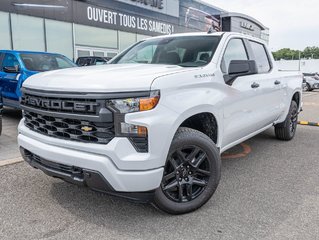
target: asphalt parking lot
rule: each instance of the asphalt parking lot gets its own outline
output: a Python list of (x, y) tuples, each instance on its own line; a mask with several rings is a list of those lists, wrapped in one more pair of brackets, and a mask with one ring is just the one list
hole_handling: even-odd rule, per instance
[[(249, 140), (243, 145), (237, 146), (224, 155), (222, 163), (222, 179), (214, 196), (204, 207), (193, 213), (181, 216), (171, 216), (158, 211), (149, 205), (137, 204), (118, 198), (98, 193), (48, 177), (40, 171), (33, 169), (23, 162), (19, 162), (19, 154), (16, 143), (17, 125), (21, 116), (18, 111), (4, 109), (4, 131), (0, 139), (0, 163), (16, 163), (0, 167), (0, 239), (318, 239), (319, 231), (319, 127), (299, 126), (295, 139), (290, 142), (282, 142), (275, 139), (273, 128)], [(300, 116), (300, 120), (319, 122), (319, 91), (304, 94), (304, 110)]]

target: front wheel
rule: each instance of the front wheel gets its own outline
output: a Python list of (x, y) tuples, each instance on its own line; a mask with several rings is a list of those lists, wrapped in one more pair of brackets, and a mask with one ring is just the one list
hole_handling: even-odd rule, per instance
[(287, 116), (284, 122), (279, 124), (275, 125), (275, 133), (276, 137), (280, 140), (288, 141), (293, 139), (295, 135), (297, 127), (298, 121), (298, 104), (293, 100), (291, 103), (291, 105)]
[(154, 201), (155, 205), (160, 209), (171, 214), (184, 214), (196, 210), (206, 203), (211, 198), (217, 187), (220, 179), (221, 169), (221, 163), (219, 151), (212, 140), (206, 135), (196, 130), (187, 128), (180, 128), (176, 133), (170, 148), (165, 167), (164, 168), (164, 173), (161, 185), (156, 191)]

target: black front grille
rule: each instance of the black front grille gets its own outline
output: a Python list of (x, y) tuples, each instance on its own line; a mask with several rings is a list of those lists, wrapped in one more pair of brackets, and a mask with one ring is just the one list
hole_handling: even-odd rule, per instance
[(55, 117), (39, 114), (32, 112), (24, 111), (25, 125), (30, 129), (34, 131), (51, 137), (55, 137), (61, 139), (71, 140), (76, 141), (90, 143), (107, 144), (113, 139), (115, 135), (114, 130), (114, 123), (101, 123), (81, 120), (66, 118), (61, 118)]
[(148, 152), (149, 148), (148, 150), (148, 137), (132, 137), (128, 139), (130, 140), (132, 144), (135, 148), (137, 152), (145, 153)]

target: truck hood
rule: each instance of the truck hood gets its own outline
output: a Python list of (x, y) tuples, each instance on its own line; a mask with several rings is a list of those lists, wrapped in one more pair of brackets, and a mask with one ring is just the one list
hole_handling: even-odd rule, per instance
[(185, 68), (174, 65), (161, 65), (139, 64), (109, 64), (111, 65), (94, 66), (73, 68), (40, 73), (32, 76), (24, 82), (23, 86), (27, 88), (42, 90), (53, 91), (82, 92), (117, 92), (150, 90), (153, 80), (161, 76), (192, 70), (189, 68)]

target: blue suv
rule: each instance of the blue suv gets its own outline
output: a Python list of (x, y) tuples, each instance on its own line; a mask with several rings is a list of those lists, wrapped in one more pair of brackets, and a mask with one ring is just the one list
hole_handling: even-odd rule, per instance
[(24, 81), (30, 76), (40, 72), (48, 71), (52, 70), (68, 68), (78, 66), (65, 56), (58, 54), (49, 53), (41, 52), (19, 51), (4, 50), (0, 50), (0, 89), (2, 88), (3, 105), (15, 108), (20, 108), (19, 103), (19, 98), (21, 97), (21, 93), (20, 89)]
[(1, 87), (0, 90), (0, 136), (2, 132), (2, 116), (3, 106), (1, 94)]

